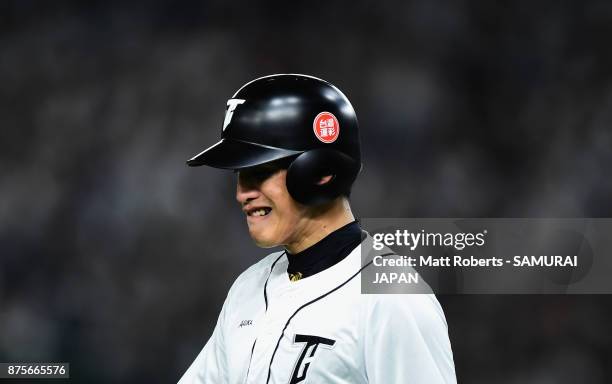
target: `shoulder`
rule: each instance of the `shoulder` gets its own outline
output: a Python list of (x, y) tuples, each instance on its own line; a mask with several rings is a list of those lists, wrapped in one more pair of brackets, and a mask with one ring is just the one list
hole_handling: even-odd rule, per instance
[(285, 252), (283, 251), (279, 251), (270, 254), (251, 266), (239, 275), (230, 289), (230, 294), (241, 291), (252, 289), (263, 285), (270, 274), (272, 267), (278, 260), (282, 258)]
[(434, 294), (378, 294), (368, 296), (365, 307), (366, 312), (365, 317), (370, 325), (379, 324), (394, 325), (406, 327), (411, 327), (422, 332), (435, 331), (442, 331), (447, 332), (447, 324), (443, 310)]

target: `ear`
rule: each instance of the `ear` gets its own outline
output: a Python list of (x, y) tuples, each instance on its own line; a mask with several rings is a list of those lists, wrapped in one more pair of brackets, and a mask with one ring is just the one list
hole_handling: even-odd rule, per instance
[(319, 186), (329, 183), (333, 178), (333, 175), (326, 175), (328, 176), (323, 176), (316, 184)]

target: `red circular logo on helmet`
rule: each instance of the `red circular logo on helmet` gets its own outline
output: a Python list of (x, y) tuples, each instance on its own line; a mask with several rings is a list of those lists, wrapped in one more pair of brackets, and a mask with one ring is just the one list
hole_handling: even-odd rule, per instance
[(315, 117), (313, 124), (313, 129), (315, 134), (318, 139), (324, 143), (332, 143), (338, 139), (340, 129), (338, 121), (335, 116), (331, 113), (327, 112), (321, 112)]

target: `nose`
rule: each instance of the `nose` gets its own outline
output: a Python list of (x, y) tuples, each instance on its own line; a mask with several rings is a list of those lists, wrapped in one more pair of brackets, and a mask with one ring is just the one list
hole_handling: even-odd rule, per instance
[(236, 200), (242, 205), (243, 205), (259, 197), (262, 194), (259, 190), (259, 183), (252, 181), (245, 177), (241, 177), (239, 172), (238, 177), (236, 195)]

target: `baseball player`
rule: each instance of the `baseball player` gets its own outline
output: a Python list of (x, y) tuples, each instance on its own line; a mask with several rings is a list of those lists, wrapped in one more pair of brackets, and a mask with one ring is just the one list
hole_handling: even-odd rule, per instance
[(211, 337), (178, 383), (246, 384), (279, 383), (352, 383), (401, 384), (412, 383), (455, 383), (454, 363), (444, 314), (434, 294), (361, 295), (360, 273), (370, 264), (363, 263), (361, 253), (367, 234), (361, 230), (351, 210), (348, 198), (352, 184), (361, 168), (360, 145), (357, 120), (353, 107), (341, 91), (330, 83), (314, 77), (294, 74), (283, 74), (258, 78), (241, 87), (228, 102), (220, 141), (189, 160), (191, 166), (205, 165), (238, 171), (236, 199), (244, 212), (250, 235), (259, 247), (283, 246), (283, 250), (267, 256), (240, 275), (230, 289)]

